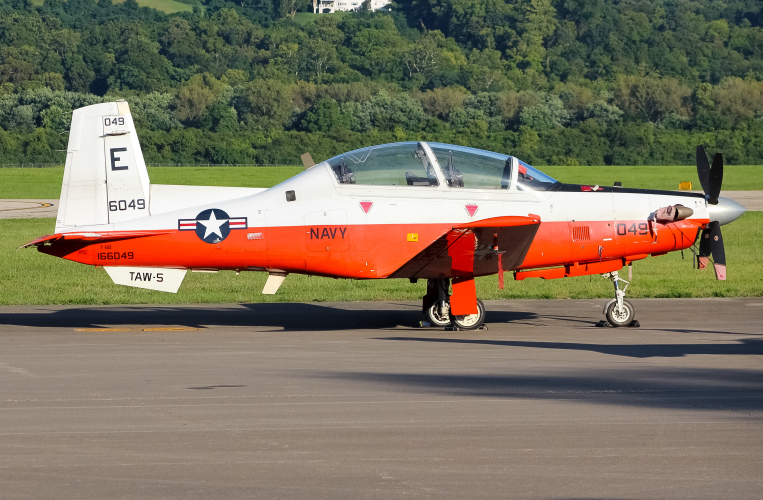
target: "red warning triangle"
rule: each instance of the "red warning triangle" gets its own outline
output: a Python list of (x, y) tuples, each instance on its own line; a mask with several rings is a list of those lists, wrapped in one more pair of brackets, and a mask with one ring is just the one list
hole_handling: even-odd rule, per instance
[(371, 208), (373, 204), (373, 202), (366, 201), (362, 201), (361, 200), (360, 205), (364, 212), (365, 213), (367, 214)]
[(474, 216), (478, 209), (478, 205), (471, 204), (469, 205), (465, 205), (465, 207), (470, 216)]

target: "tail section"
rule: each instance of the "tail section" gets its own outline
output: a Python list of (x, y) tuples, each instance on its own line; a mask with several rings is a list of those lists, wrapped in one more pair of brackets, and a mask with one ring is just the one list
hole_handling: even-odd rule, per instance
[(150, 185), (147, 171), (128, 103), (123, 101), (92, 105), (75, 110), (73, 114), (60, 202), (56, 225), (56, 233), (76, 231), (78, 227), (116, 223), (150, 215)]

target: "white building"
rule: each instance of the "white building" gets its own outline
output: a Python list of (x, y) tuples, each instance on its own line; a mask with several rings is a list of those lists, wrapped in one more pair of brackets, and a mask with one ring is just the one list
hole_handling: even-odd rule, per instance
[[(364, 0), (313, 0), (313, 9), (314, 13), (332, 13), (340, 11), (358, 11), (362, 6)], [(390, 4), (390, 0), (370, 0), (370, 6), (372, 10), (379, 10)]]

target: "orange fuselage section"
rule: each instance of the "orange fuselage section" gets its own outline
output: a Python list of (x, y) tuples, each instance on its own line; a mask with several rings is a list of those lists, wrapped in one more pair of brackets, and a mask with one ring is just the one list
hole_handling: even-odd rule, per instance
[[(217, 243), (205, 243), (193, 231), (170, 231), (164, 234), (125, 239), (98, 241), (59, 241), (38, 248), (42, 252), (85, 264), (99, 266), (171, 267), (191, 269), (268, 270), (352, 278), (387, 278), (453, 228), (452, 224), (385, 224), (377, 225), (298, 226), (248, 228), (231, 232), (225, 240)], [(521, 265), (502, 270), (529, 269), (618, 260), (623, 262), (690, 247), (707, 220), (693, 219), (667, 224), (657, 224), (647, 221), (541, 222)], [(451, 277), (485, 274), (454, 265)], [(490, 252), (474, 258), (493, 258)], [(495, 272), (500, 271), (496, 259)], [(497, 253), (502, 249), (489, 247)]]

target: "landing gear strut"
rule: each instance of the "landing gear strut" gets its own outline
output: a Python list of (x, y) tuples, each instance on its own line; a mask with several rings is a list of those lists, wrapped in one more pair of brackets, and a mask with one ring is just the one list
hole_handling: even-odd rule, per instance
[(485, 310), (484, 305), (481, 300), (477, 299), (477, 305), (478, 311), (476, 314), (464, 315), (453, 315), (450, 311), (450, 298), (449, 294), (450, 284), (450, 280), (446, 278), (427, 279), (427, 293), (423, 300), (423, 309), (429, 323), (434, 326), (442, 327), (446, 327), (452, 324), (453, 328), (457, 330), (474, 330), (479, 328), (483, 325), (485, 318)]
[[(631, 303), (625, 300), (625, 292), (630, 283), (619, 277), (618, 271), (614, 271), (602, 275), (602, 277), (610, 279), (614, 285), (615, 293), (615, 298), (610, 300), (604, 307), (604, 312), (609, 323), (614, 327), (630, 326), (634, 321), (634, 309)], [(625, 283), (624, 287), (620, 290), (619, 282)]]

